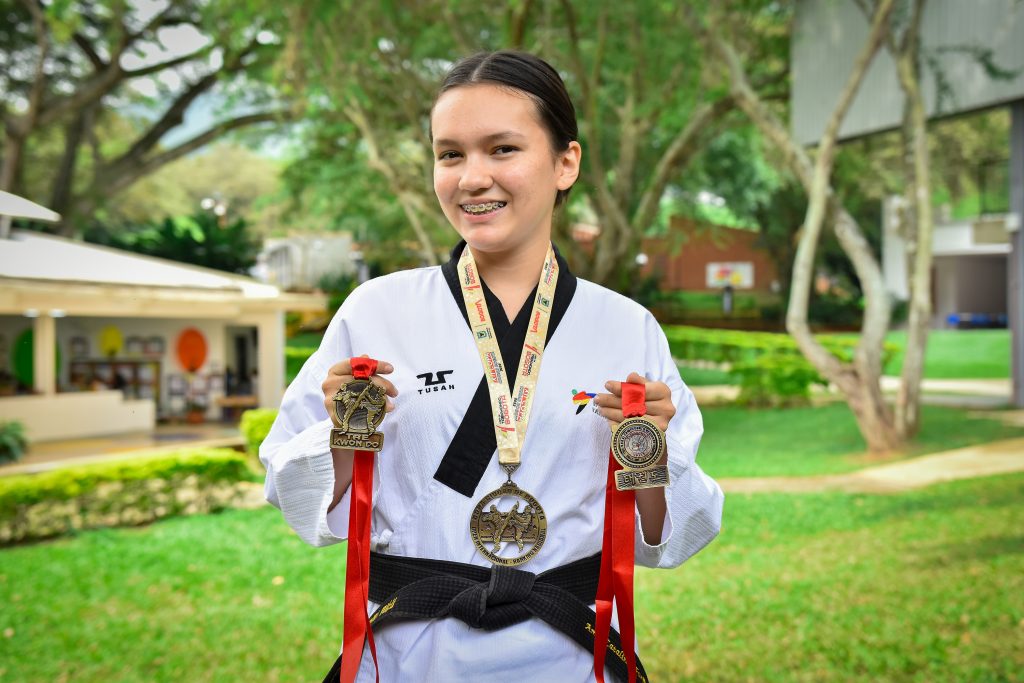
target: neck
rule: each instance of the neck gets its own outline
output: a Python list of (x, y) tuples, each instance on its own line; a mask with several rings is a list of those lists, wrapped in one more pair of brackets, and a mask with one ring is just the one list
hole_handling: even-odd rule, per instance
[(493, 253), (472, 251), (480, 275), (490, 289), (501, 302), (509, 321), (514, 319), (530, 294), (539, 281), (549, 242), (543, 241), (512, 253)]

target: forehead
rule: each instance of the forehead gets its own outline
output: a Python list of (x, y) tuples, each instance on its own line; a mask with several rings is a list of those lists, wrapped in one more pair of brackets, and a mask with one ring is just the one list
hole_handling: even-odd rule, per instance
[(431, 114), (431, 131), (434, 139), (454, 140), (467, 142), (505, 132), (515, 133), (528, 137), (545, 134), (540, 123), (535, 102), (529, 95), (521, 91), (491, 84), (476, 84), (471, 86), (460, 86), (443, 93), (437, 100)]

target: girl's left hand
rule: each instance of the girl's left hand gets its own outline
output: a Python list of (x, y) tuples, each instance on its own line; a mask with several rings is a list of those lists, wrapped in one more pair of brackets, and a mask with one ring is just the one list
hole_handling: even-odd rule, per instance
[[(667, 430), (668, 424), (676, 412), (672, 399), (671, 390), (664, 382), (650, 382), (640, 374), (633, 372), (627, 378), (627, 382), (645, 385), (646, 414), (663, 432)], [(622, 383), (618, 381), (609, 381), (604, 385), (610, 393), (598, 393), (594, 400), (599, 409), (599, 413), (608, 420), (613, 428), (624, 419), (622, 411)]]

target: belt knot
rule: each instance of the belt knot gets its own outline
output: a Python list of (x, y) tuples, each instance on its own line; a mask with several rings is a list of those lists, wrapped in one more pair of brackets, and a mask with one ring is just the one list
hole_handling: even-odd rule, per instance
[(450, 614), (474, 628), (480, 628), (486, 630), (497, 630), (530, 619), (531, 613), (524, 603), (532, 592), (536, 575), (530, 572), (503, 566), (496, 565), (491, 568), (489, 581), (477, 583), (461, 592), (453, 598), (450, 604)]

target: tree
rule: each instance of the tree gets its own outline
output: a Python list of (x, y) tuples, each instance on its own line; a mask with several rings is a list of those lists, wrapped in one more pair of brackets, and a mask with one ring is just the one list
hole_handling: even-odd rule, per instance
[(86, 233), (86, 238), (91, 241), (142, 254), (239, 274), (247, 274), (255, 264), (262, 242), (251, 233), (244, 219), (225, 220), (211, 212), (202, 211), (189, 216), (171, 217), (144, 225), (140, 228), (126, 229), (113, 233), (96, 228)]
[[(856, 418), (862, 434), (871, 450), (882, 451), (899, 447), (902, 442), (901, 430), (896, 428), (892, 412), (884, 401), (880, 386), (882, 347), (889, 322), (890, 306), (880, 266), (857, 222), (841, 203), (830, 182), (839, 128), (871, 62), (886, 36), (895, 0), (879, 0), (873, 7), (869, 37), (857, 57), (821, 139), (814, 159), (793, 139), (788, 129), (766, 105), (754, 88), (721, 21), (713, 15), (708, 23), (688, 10), (690, 21), (701, 27), (703, 36), (727, 74), (731, 92), (745, 113), (779, 149), (792, 173), (798, 178), (808, 195), (808, 204), (794, 260), (786, 325), (804, 356), (841, 391)], [(825, 220), (830, 220), (841, 245), (853, 264), (865, 297), (865, 309), (861, 335), (852, 362), (846, 363), (831, 354), (813, 337), (807, 317), (815, 254)]]
[[(679, 182), (691, 161), (725, 124), (734, 104), (729, 92), (709, 82), (701, 68), (702, 49), (686, 25), (676, 20), (674, 5), (650, 0), (629, 3), (521, 2), (505, 6), (461, 0), (434, 0), (410, 5), (330, 3), (295, 10), (293, 35), (301, 44), (296, 63), (312, 118), (307, 153), (324, 159), (330, 150), (349, 163), (361, 159), (393, 202), (400, 207), (419, 244), (422, 262), (436, 262), (440, 253), (436, 245), (448, 229), (432, 195), (432, 156), (429, 141), (429, 110), (446, 67), (456, 59), (482, 49), (521, 48), (540, 54), (560, 69), (577, 104), (584, 153), (581, 179), (556, 230), (576, 269), (588, 278), (617, 287), (635, 273), (634, 258), (643, 235), (656, 223), (661, 202), (668, 189)], [(774, 3), (750, 2), (762, 18), (749, 37), (750, 49), (764, 55), (758, 77), (779, 91), (786, 74), (784, 51), (779, 49), (785, 15), (774, 16)], [(602, 230), (591, 253), (580, 248), (569, 238), (569, 217), (585, 212), (596, 214)], [(340, 24), (349, 28), (342, 42), (329, 27)]]
[[(234, 130), (289, 117), (268, 89), (257, 86), (254, 76), (265, 77), (279, 50), (273, 31), (275, 15), (267, 11), (259, 16), (194, 0), (174, 0), (157, 7), (113, 1), (41, 3), (35, 0), (2, 0), (0, 10), (8, 29), (0, 33), (5, 75), (0, 76), (0, 110), (6, 135), (0, 172), (0, 190), (21, 191), (27, 150), (34, 139), (59, 128), (62, 151), (50, 174), (48, 204), (67, 218), (57, 231), (72, 233), (75, 216), (84, 215), (144, 176)], [(217, 95), (229, 112), (194, 136), (167, 146), (164, 142), (198, 100)], [(97, 135), (112, 108), (133, 113), (131, 135), (112, 144)], [(195, 47), (170, 53), (165, 46), (181, 41), (187, 35)], [(155, 92), (148, 98), (137, 90), (144, 82)], [(83, 148), (92, 153), (85, 159)]]

